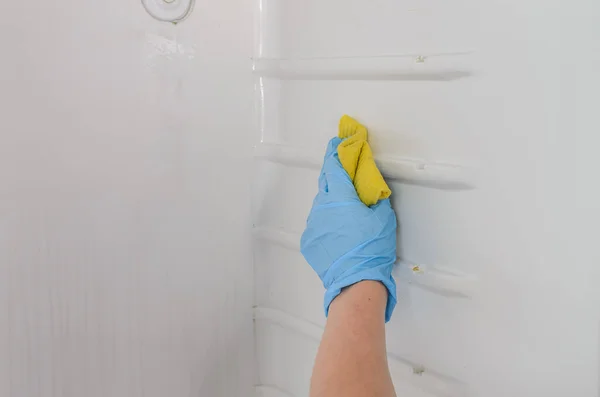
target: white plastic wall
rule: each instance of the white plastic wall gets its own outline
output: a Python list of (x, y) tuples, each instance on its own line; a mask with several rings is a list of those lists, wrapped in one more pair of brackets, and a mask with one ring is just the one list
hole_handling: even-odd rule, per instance
[(398, 307), (386, 331), (392, 376), (399, 396), (593, 396), (598, 394), (600, 259), (596, 249), (600, 161), (595, 153), (600, 143), (593, 107), (597, 102), (600, 25), (600, 4), (590, 1), (554, 1), (394, 0), (294, 1), (264, 0), (260, 2), (254, 64), (258, 90), (259, 127), (255, 212), (256, 349), (259, 366), (259, 392), (266, 396), (307, 396), (311, 367), (324, 323), (321, 283), (299, 254), (299, 240), (314, 193), (325, 142), (337, 132), (337, 120), (346, 112), (369, 126), (375, 155), (393, 190), (392, 201), (399, 218)]
[(0, 101), (0, 397), (84, 397), (247, 396), (253, 394), (252, 269), (249, 208), (251, 137), (247, 132), (253, 121), (253, 83), (251, 69), (253, 3), (247, 1), (199, 2), (188, 20), (176, 26), (151, 19), (139, 1), (33, 1), (2, 2), (0, 9)]
[(313, 197), (324, 143), (336, 133), (337, 119), (346, 112), (368, 125), (375, 154), (392, 188), (399, 221), (398, 307), (387, 329), (391, 371), (399, 396), (596, 396), (599, 392), (600, 320), (600, 255), (596, 249), (600, 199), (597, 114), (600, 8), (596, 1), (476, 0), (260, 0), (198, 1), (188, 19), (176, 25), (153, 20), (138, 1), (50, 1), (4, 1), (0, 7), (0, 116), (0, 397), (307, 396), (310, 372), (323, 324), (322, 285), (298, 252), (299, 238)]

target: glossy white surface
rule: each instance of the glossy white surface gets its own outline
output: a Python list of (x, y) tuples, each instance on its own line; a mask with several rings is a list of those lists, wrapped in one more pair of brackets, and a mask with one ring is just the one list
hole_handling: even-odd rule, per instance
[[(599, 216), (600, 190), (595, 182), (600, 163), (593, 150), (600, 144), (594, 106), (600, 81), (597, 76), (600, 5), (588, 0), (574, 2), (438, 0), (412, 1), (291, 1), (261, 0), (256, 18), (257, 34), (253, 59), (259, 136), (255, 142), (254, 211), (257, 357), (259, 365), (259, 392), (306, 397), (319, 327), (324, 326), (321, 283), (299, 254), (299, 240), (316, 189), (319, 166), (327, 140), (336, 134), (339, 117), (348, 113), (368, 125), (374, 154), (391, 185), (393, 203), (399, 218), (399, 261), (395, 273), (399, 286), (399, 304), (387, 330), (389, 355), (419, 369), (416, 378), (402, 376), (402, 365), (390, 368), (402, 396), (593, 396), (599, 393), (600, 258), (594, 243)], [(453, 388), (437, 388), (436, 379), (452, 380)]]
[[(298, 240), (316, 190), (319, 158), (345, 112), (367, 124), (376, 156), (390, 180), (399, 223), (398, 308), (387, 330), (391, 368), (400, 396), (598, 396), (600, 336), (600, 256), (597, 239), (600, 221), (598, 88), (600, 8), (596, 0), (555, 1), (393, 0), (240, 0), (197, 3), (189, 14), (190, 0), (174, 0), (183, 10), (159, 18), (185, 21), (176, 25), (153, 20), (140, 1), (64, 1), (59, 3), (36, 0), (2, 2), (0, 89), (0, 397), (63, 397), (264, 396), (306, 397), (318, 335), (324, 324), (321, 283), (298, 252)], [(157, 15), (171, 4), (148, 0)]]
[(3, 3), (0, 42), (4, 52), (0, 66), (0, 271), (0, 397), (79, 397), (252, 396), (254, 377), (252, 322), (252, 269), (249, 206), (242, 198), (249, 196), (252, 139), (245, 132), (253, 122), (251, 53), (253, 4), (246, 1), (198, 3), (193, 14), (177, 26), (152, 19), (139, 1), (65, 1), (59, 2), (33, 1)]

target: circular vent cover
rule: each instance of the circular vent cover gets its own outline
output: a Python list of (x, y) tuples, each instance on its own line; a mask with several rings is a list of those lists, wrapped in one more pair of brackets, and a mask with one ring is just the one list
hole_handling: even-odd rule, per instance
[(194, 0), (142, 0), (142, 3), (149, 14), (157, 20), (169, 22), (178, 22), (183, 20), (191, 13), (194, 4)]

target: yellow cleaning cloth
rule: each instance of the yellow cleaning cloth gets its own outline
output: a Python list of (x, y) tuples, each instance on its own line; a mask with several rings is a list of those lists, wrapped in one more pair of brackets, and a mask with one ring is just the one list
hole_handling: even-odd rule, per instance
[(391, 191), (377, 167), (374, 160), (370, 146), (367, 140), (368, 136), (366, 128), (351, 117), (344, 115), (340, 120), (338, 137), (345, 140), (338, 147), (338, 155), (341, 163), (353, 182), (356, 190), (360, 199), (365, 205), (370, 206), (375, 204), (380, 200), (390, 197)]

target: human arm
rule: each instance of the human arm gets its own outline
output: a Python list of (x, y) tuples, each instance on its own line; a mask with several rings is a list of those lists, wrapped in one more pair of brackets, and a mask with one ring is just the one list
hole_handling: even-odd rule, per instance
[(314, 365), (310, 393), (310, 397), (390, 397), (395, 396), (394, 388), (390, 377), (386, 354), (384, 319), (387, 296), (386, 288), (378, 281), (363, 281), (344, 289), (340, 295), (335, 298), (331, 304), (326, 327)]
[(361, 202), (348, 175), (342, 167), (337, 155), (337, 148), (341, 140), (335, 138), (330, 141), (319, 180), (319, 192), (314, 201), (301, 242), (302, 253), (321, 279), (326, 289), (324, 304), (328, 321), (313, 372), (311, 387), (311, 397), (365, 396), (372, 397), (391, 397), (395, 395), (387, 366), (384, 323), (390, 318), (396, 303), (396, 286), (391, 274), (396, 257), (396, 218), (388, 198), (368, 207)]

